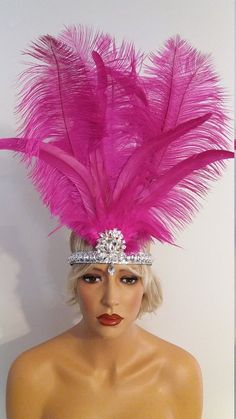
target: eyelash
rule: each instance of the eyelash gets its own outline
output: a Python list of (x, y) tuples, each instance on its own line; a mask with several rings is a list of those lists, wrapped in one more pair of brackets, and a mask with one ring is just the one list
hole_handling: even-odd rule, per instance
[(83, 275), (82, 278), (86, 283), (91, 283), (89, 284), (98, 283), (101, 279), (101, 277), (100, 276), (92, 275)]
[[(135, 276), (131, 276), (133, 277), (122, 277), (121, 279), (122, 282), (127, 285), (133, 285), (137, 283), (139, 278)], [(122, 280), (124, 280), (127, 282), (123, 282)]]
[[(97, 283), (102, 280), (101, 276), (94, 275), (90, 275), (91, 274), (87, 275), (83, 275), (82, 278), (85, 282), (91, 284)], [(133, 285), (137, 283), (139, 278), (135, 276), (130, 277), (128, 276), (123, 276), (125, 277), (121, 277), (120, 280), (123, 284), (128, 285)]]

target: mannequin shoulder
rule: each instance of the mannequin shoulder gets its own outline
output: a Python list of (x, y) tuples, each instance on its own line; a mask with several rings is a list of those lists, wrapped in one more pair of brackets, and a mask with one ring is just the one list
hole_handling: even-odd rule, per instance
[(43, 356), (42, 352), (35, 349), (24, 352), (19, 356), (18, 356), (11, 366), (8, 374), (6, 394), (7, 419), (16, 419), (25, 417), (33, 417), (36, 419), (42, 417), (43, 406), (47, 396), (52, 389), (53, 385), (53, 376), (50, 361)]
[(193, 355), (181, 348), (173, 346), (175, 348), (171, 348), (172, 357), (172, 361), (169, 362), (170, 365), (173, 365), (172, 374), (168, 368), (166, 373), (172, 376), (172, 390), (173, 398), (176, 409), (176, 411), (181, 412), (181, 419), (187, 419), (191, 417), (191, 419), (200, 419), (202, 415), (203, 401), (203, 387), (201, 370), (198, 362)]
[(65, 353), (65, 348), (69, 346), (69, 341), (68, 336), (70, 336), (69, 331), (67, 331), (46, 341), (25, 351), (15, 359), (9, 371), (9, 377), (11, 378), (20, 375), (24, 372), (24, 377), (32, 381), (39, 381), (45, 374), (49, 375), (53, 372), (53, 368), (55, 365), (57, 360), (61, 355), (61, 353)]
[(178, 368), (184, 365), (189, 368), (200, 368), (198, 363), (194, 356), (189, 352), (179, 346), (160, 338), (157, 338), (156, 344), (157, 350), (166, 356), (166, 362), (168, 362), (171, 366), (175, 366), (178, 371)]
[(148, 345), (151, 348), (157, 359), (162, 361), (163, 365), (170, 366), (170, 368), (173, 372), (173, 369), (177, 371), (184, 366), (187, 368), (191, 369), (191, 368), (199, 370), (200, 368), (198, 363), (194, 356), (184, 349), (176, 345), (150, 333), (143, 329), (142, 329), (141, 333), (143, 334), (143, 339)]
[(164, 344), (166, 352), (166, 368), (167, 372), (171, 371), (173, 379), (173, 383), (175, 383), (177, 389), (183, 389), (184, 387), (189, 388), (190, 385), (195, 386), (201, 389), (201, 384), (202, 378), (200, 366), (198, 362), (194, 356), (190, 353), (182, 348), (168, 342)]
[(199, 382), (201, 382), (201, 370), (198, 362), (194, 356), (190, 353), (182, 348), (172, 343), (162, 339), (158, 337), (154, 337), (153, 342), (155, 346), (157, 359), (160, 361), (163, 366), (162, 370), (166, 373), (166, 375), (170, 374), (174, 383), (176, 381), (178, 387), (182, 382), (182, 384), (187, 383), (195, 378)]
[(9, 370), (7, 382), (6, 396), (7, 418), (9, 419), (28, 418), (33, 417), (36, 419), (41, 418), (45, 402), (50, 394), (54, 391), (55, 381), (55, 368), (57, 356), (57, 348), (60, 347), (59, 341), (63, 341), (63, 335), (59, 335), (59, 336), (34, 347), (24, 352), (15, 359)]
[(176, 412), (181, 412), (181, 419), (200, 419), (202, 410), (203, 389), (201, 369), (198, 362), (193, 355), (180, 347), (159, 338), (156, 343), (157, 347), (157, 356), (161, 361), (160, 378), (168, 390), (175, 407)]
[(45, 371), (49, 372), (52, 356), (52, 348), (49, 342), (44, 343), (27, 350), (18, 356), (12, 364), (9, 373), (9, 377), (14, 378), (19, 376), (23, 379), (24, 377), (31, 380), (31, 381), (35, 380), (39, 381), (40, 377)]

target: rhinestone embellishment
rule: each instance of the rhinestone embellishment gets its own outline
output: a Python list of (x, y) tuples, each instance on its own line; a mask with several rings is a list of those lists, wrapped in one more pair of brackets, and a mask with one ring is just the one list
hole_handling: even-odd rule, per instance
[(107, 271), (109, 275), (113, 276), (115, 272), (115, 266), (112, 264), (111, 263), (108, 267)]
[(68, 262), (72, 265), (77, 264), (108, 264), (112, 266), (114, 264), (133, 264), (152, 265), (152, 258), (150, 254), (141, 252), (129, 254), (127, 255), (124, 251), (126, 248), (125, 240), (120, 230), (116, 229), (112, 230), (106, 230), (105, 232), (101, 233), (96, 245), (95, 250), (89, 251), (79, 251), (74, 253), (68, 258)]
[(125, 241), (121, 232), (117, 229), (112, 229), (114, 230), (107, 230), (103, 233), (100, 234), (100, 237), (97, 242), (96, 249), (99, 253), (104, 253), (112, 255), (114, 255), (121, 252), (124, 252), (125, 248), (126, 248)]

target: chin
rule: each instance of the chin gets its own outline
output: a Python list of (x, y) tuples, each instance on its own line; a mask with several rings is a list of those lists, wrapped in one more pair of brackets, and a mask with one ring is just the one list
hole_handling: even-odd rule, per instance
[(127, 332), (134, 323), (135, 322), (130, 322), (127, 324), (124, 322), (123, 324), (121, 323), (114, 326), (105, 326), (101, 324), (98, 321), (94, 324), (87, 324), (87, 326), (91, 334), (97, 337), (106, 338), (115, 338), (120, 336)]

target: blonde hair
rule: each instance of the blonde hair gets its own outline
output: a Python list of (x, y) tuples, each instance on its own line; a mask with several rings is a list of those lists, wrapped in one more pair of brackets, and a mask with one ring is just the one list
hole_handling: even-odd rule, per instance
[[(161, 304), (163, 299), (161, 287), (159, 279), (154, 275), (152, 271), (150, 266), (146, 265), (127, 265), (128, 269), (137, 276), (141, 278), (144, 288), (144, 292), (138, 317), (140, 318), (144, 313), (150, 312), (154, 312)], [(91, 269), (95, 265), (91, 264), (76, 264), (71, 266), (71, 270), (68, 277), (68, 290), (70, 297), (67, 301), (68, 304), (73, 305), (78, 303), (77, 286), (78, 279)], [(77, 236), (72, 232), (70, 236), (70, 246), (71, 252), (92, 250), (92, 246), (90, 245), (84, 240)], [(148, 252), (150, 245), (146, 245), (142, 250)]]

